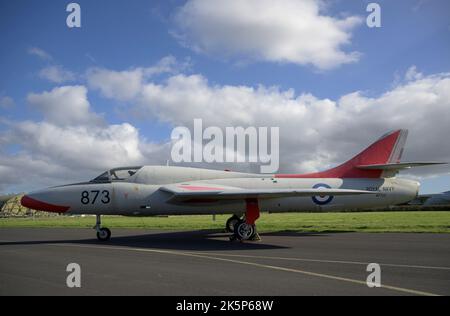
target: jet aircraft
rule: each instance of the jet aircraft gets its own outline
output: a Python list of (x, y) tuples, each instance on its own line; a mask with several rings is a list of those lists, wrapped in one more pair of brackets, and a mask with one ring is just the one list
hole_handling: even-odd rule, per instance
[(436, 162), (400, 162), (408, 132), (407, 130), (397, 130), (386, 134), (360, 153), (341, 165), (325, 171), (306, 174), (257, 174), (171, 166), (140, 166), (115, 168), (104, 172), (90, 181), (53, 187), (24, 195), (20, 202), (26, 207), (42, 211), (69, 214), (96, 214), (96, 229), (98, 240), (105, 241), (110, 239), (111, 231), (101, 225), (101, 215), (151, 216), (160, 215), (220, 214), (231, 214), (224, 228), (230, 232), (232, 240), (253, 240), (258, 238), (255, 224), (261, 211), (278, 212), (345, 210), (353, 210), (382, 207), (405, 203), (415, 198), (418, 194), (420, 184), (416, 181), (395, 177), (399, 170), (419, 166), (440, 164)]

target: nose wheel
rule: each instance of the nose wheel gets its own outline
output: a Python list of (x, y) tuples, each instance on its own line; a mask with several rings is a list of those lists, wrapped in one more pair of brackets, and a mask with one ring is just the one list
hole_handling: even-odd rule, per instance
[(107, 228), (102, 228), (98, 231), (97, 232), (97, 239), (101, 241), (106, 241), (110, 239), (111, 235), (111, 231)]
[(101, 227), (101, 215), (97, 215), (96, 218), (96, 224), (94, 227), (97, 233), (96, 234), (98, 240), (101, 241), (107, 241), (109, 240), (111, 236), (111, 232), (108, 228), (104, 227)]

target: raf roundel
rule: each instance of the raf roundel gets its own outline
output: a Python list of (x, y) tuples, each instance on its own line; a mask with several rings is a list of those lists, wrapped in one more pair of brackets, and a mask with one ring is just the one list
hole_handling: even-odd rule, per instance
[[(329, 203), (333, 200), (334, 196), (313, 196), (312, 199), (315, 204), (320, 205), (324, 205)], [(326, 188), (330, 189), (332, 188), (328, 185), (323, 183), (318, 183), (313, 186), (314, 189), (321, 188)]]

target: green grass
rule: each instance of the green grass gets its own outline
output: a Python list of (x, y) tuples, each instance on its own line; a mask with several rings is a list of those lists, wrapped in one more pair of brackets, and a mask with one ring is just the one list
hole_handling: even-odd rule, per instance
[[(257, 223), (259, 232), (291, 231), (298, 232), (411, 232), (450, 233), (450, 211), (435, 212), (431, 211), (423, 212), (371, 212), (349, 213), (295, 213), (273, 214), (263, 213)], [(216, 221), (212, 221), (212, 216), (182, 216), (160, 217), (134, 217), (102, 216), (103, 225), (110, 228), (136, 228), (160, 230), (189, 230), (212, 229), (222, 229), (226, 220), (229, 216), (221, 215), (216, 217)], [(8, 218), (0, 219), (0, 228), (15, 227), (45, 227), (92, 228), (96, 220), (94, 216), (80, 217), (72, 217), (61, 216), (45, 218)]]

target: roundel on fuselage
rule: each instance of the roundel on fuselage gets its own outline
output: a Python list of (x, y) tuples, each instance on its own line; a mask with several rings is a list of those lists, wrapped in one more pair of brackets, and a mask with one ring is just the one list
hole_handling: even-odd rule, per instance
[[(314, 203), (320, 205), (324, 205), (329, 203), (333, 200), (334, 196), (313, 196), (312, 199)], [(318, 183), (313, 186), (314, 189), (321, 188), (326, 188), (330, 189), (331, 188), (329, 185), (322, 183)]]

